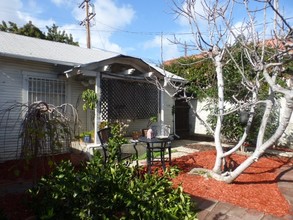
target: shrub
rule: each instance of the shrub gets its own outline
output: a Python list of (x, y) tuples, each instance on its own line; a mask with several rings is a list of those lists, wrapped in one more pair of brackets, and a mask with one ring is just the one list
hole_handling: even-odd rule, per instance
[[(236, 112), (224, 116), (223, 125), (221, 129), (221, 133), (226, 140), (237, 142), (241, 137), (244, 132), (245, 127), (246, 123), (241, 122), (240, 117), (240, 112), (236, 111)], [(250, 130), (249, 135), (248, 133), (247, 141), (253, 144), (255, 144), (261, 123), (262, 118), (264, 113), (264, 106), (257, 106)], [(271, 112), (270, 116), (265, 132), (265, 140), (272, 136), (278, 126), (278, 115), (279, 113), (277, 108), (274, 108)], [(216, 116), (214, 114), (210, 114), (207, 121), (214, 130), (217, 120)], [(212, 112), (216, 112), (218, 111), (211, 106), (210, 111)]]
[(139, 170), (121, 163), (108, 163), (104, 166), (102, 158), (97, 152), (92, 160), (88, 162), (82, 170), (76, 171), (70, 162), (63, 162), (46, 178), (41, 179), (37, 186), (30, 190), (30, 194), (32, 197), (32, 206), (38, 218), (45, 219), (169, 219), (195, 219), (195, 214), (191, 210), (191, 201), (189, 196), (184, 194), (181, 187), (174, 189), (170, 180), (174, 172), (171, 171), (162, 175), (152, 174), (143, 174), (139, 175)]

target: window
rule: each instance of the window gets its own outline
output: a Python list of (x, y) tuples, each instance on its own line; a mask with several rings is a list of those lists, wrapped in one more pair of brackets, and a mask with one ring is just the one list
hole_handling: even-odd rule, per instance
[(30, 104), (37, 101), (43, 101), (49, 104), (54, 104), (52, 105), (58, 106), (64, 103), (65, 103), (65, 82), (60, 80), (54, 79), (48, 79), (33, 77), (29, 77), (28, 80), (28, 103)]

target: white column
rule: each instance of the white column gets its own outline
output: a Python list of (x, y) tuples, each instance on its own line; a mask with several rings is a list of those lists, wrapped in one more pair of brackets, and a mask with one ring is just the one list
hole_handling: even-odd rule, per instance
[(159, 122), (160, 120), (160, 125), (163, 124), (164, 124), (165, 119), (164, 108), (165, 104), (164, 95), (164, 91), (160, 91), (159, 93), (160, 97), (160, 110), (161, 108), (160, 113), (160, 118)]
[(101, 119), (100, 115), (101, 111), (100, 107), (101, 85), (101, 75), (99, 71), (98, 73), (97, 71), (96, 76), (95, 91), (97, 95), (98, 101), (98, 102), (95, 109), (95, 130), (95, 144), (99, 144), (97, 133), (98, 129), (99, 131), (99, 126)]

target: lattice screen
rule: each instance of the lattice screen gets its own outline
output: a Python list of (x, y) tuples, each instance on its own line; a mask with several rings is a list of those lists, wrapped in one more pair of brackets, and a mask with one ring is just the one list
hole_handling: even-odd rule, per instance
[(149, 83), (143, 82), (121, 80), (104, 78), (101, 81), (101, 108), (102, 120), (125, 119), (141, 119), (148, 118), (158, 113), (158, 91), (155, 85)]

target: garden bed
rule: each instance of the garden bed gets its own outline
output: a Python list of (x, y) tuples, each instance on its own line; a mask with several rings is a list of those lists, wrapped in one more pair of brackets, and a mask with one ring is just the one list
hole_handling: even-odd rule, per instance
[[(182, 171), (179, 176), (172, 180), (175, 185), (182, 184), (185, 192), (195, 196), (210, 199), (217, 200), (233, 204), (245, 208), (254, 209), (261, 212), (277, 216), (284, 216), (290, 214), (290, 205), (280, 192), (277, 184), (279, 179), (280, 169), (283, 165), (292, 166), (293, 162), (292, 158), (287, 158), (275, 156), (265, 156), (261, 158), (236, 179), (231, 185), (198, 175), (192, 175), (187, 173), (195, 167), (202, 168), (212, 169), (216, 154), (215, 150), (209, 150), (203, 146), (196, 146), (197, 149), (203, 148), (207, 151), (203, 151), (174, 159), (173, 164), (176, 164)], [(245, 160), (246, 156), (237, 154), (235, 154), (230, 158), (238, 164)]]
[[(292, 165), (292, 159), (274, 156), (264, 157), (247, 169), (244, 174), (240, 175), (233, 184), (227, 184), (197, 175), (191, 175), (187, 172), (196, 167), (201, 167), (211, 169), (215, 158), (215, 152), (212, 147), (202, 146), (197, 146), (200, 152), (177, 158), (173, 160), (173, 166), (178, 166), (181, 171), (179, 175), (172, 180), (175, 186), (182, 183), (183, 188), (186, 193), (199, 197), (217, 200), (234, 204), (241, 207), (255, 209), (259, 211), (277, 216), (283, 216), (289, 213), (289, 205), (279, 190), (277, 185), (279, 172), (279, 168), (285, 165)], [(32, 214), (26, 205), (27, 197), (23, 194), (7, 194), (1, 198), (0, 207), (11, 220), (16, 219), (24, 219)], [(13, 180), (13, 174), (5, 175), (5, 167), (0, 165), (1, 175), (1, 188), (6, 180), (11, 183)], [(74, 156), (65, 154), (65, 159), (71, 158), (77, 165), (84, 155), (76, 155)], [(231, 157), (237, 164), (245, 159), (245, 156), (236, 154)], [(25, 177), (29, 179), (29, 174), (27, 173)], [(19, 177), (14, 180), (19, 180)], [(9, 167), (11, 168), (11, 163)]]
[[(23, 192), (30, 186), (32, 186), (34, 181), (50, 173), (54, 168), (56, 164), (63, 160), (70, 160), (75, 166), (78, 169), (82, 162), (87, 160), (87, 156), (83, 153), (74, 154), (70, 153), (61, 154), (45, 157), (41, 157), (34, 160), (13, 160), (2, 163), (0, 163), (0, 219), (5, 219), (4, 216), (10, 220), (14, 220), (25, 219), (32, 215), (31, 210), (29, 209), (27, 204), (28, 200), (28, 196)], [(36, 169), (33, 169), (33, 164), (36, 163), (37, 165)]]

